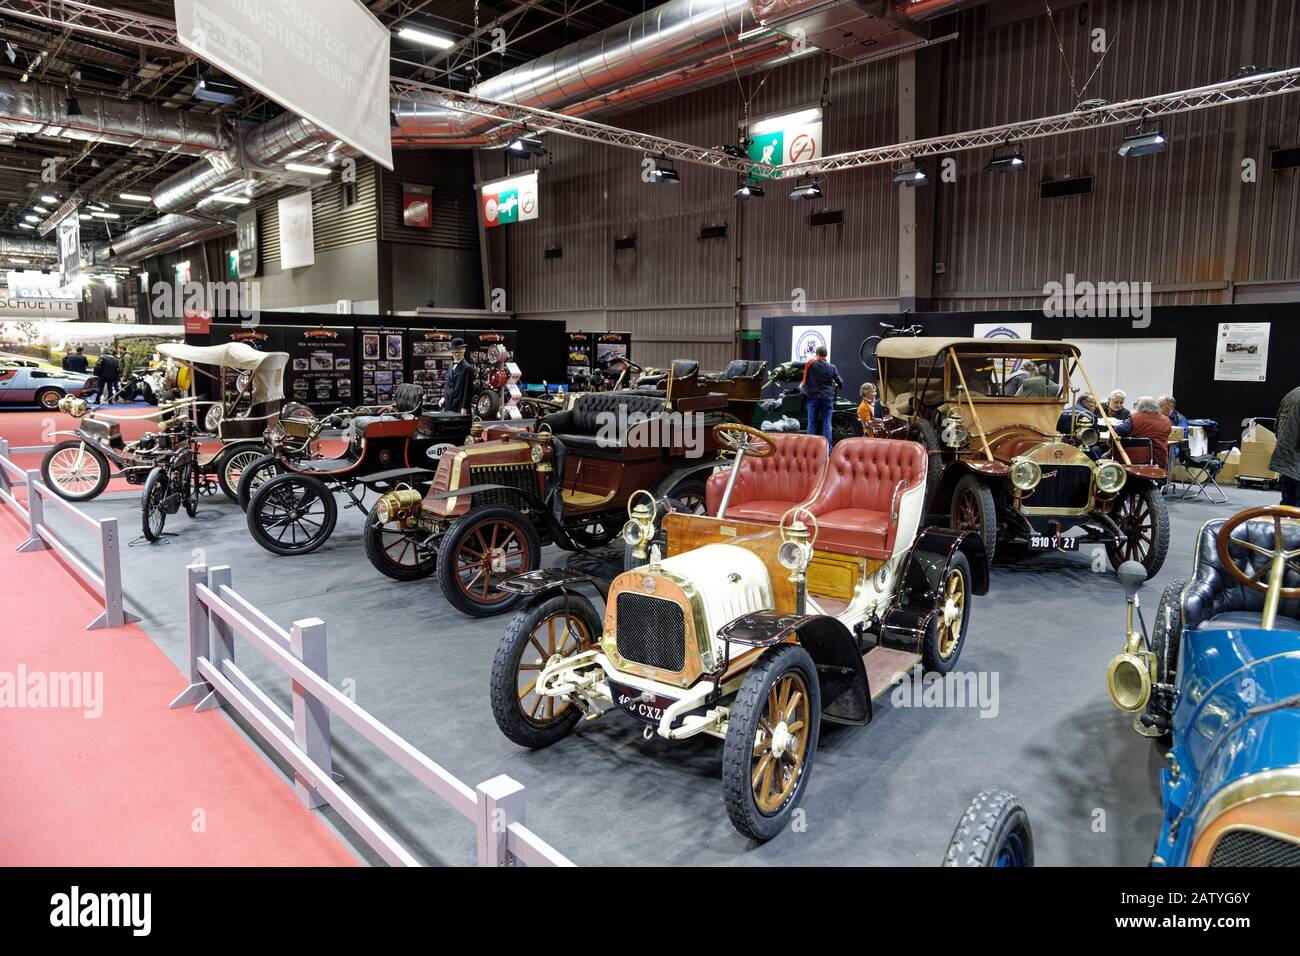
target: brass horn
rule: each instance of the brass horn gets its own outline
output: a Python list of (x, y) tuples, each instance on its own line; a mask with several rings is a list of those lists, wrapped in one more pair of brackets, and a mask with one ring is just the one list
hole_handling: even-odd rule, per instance
[(1116, 707), (1125, 712), (1134, 712), (1144, 710), (1150, 698), (1155, 672), (1155, 655), (1147, 649), (1144, 635), (1134, 627), (1135, 610), (1139, 601), (1138, 594), (1147, 576), (1145, 568), (1137, 562), (1125, 561), (1117, 570), (1117, 576), (1124, 588), (1127, 601), (1127, 634), (1124, 650), (1111, 661), (1107, 673), (1107, 685), (1109, 694)]

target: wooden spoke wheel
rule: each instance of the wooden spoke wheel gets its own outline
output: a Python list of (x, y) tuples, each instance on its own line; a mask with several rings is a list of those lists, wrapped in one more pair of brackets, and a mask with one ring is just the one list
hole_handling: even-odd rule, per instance
[(320, 479), (291, 473), (278, 476), (262, 484), (250, 499), (247, 515), (247, 523), (254, 540), (267, 550), (280, 555), (304, 554), (316, 550), (332, 534), (337, 518), (337, 504), (330, 489)]
[(494, 506), (471, 511), (456, 522), (443, 538), (437, 560), (439, 581), (445, 597), (457, 609), (474, 616), (488, 616), (509, 610), (517, 604), (521, 595), (503, 590), (500, 585), (503, 581), (540, 566), (540, 538), (530, 519), (517, 510), (506, 506)]
[(768, 650), (750, 670), (731, 706), (723, 757), (723, 791), (729, 817), (739, 831), (754, 840), (769, 840), (785, 827), (806, 784), (813, 761), (821, 717), (820, 689), (815, 665), (807, 651), (798, 644), (784, 644)]
[(991, 560), (996, 548), (998, 537), (998, 524), (997, 513), (992, 492), (986, 483), (976, 476), (967, 474), (959, 480), (953, 493), (950, 526), (956, 530), (968, 531), (979, 535)]
[(593, 648), (598, 640), (602, 624), (594, 605), (582, 595), (555, 594), (518, 610), (502, 639), (494, 659), (491, 687), (491, 703), (497, 724), (507, 738), (522, 746), (536, 748), (548, 746), (568, 734), (581, 716), (579, 708), (571, 700), (538, 693), (537, 683), (544, 667)]
[(1163, 565), (1169, 546), (1169, 520), (1165, 499), (1154, 486), (1146, 485), (1129, 489), (1117, 503), (1111, 516), (1122, 532), (1125, 539), (1107, 545), (1107, 553), (1112, 566), (1117, 569), (1124, 561), (1133, 560), (1143, 565), (1149, 578), (1153, 577)]

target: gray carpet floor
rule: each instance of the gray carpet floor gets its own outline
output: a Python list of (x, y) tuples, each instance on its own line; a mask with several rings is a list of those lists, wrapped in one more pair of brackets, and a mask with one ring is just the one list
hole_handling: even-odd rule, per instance
[[(366, 562), (360, 537), (362, 514), (343, 509), (333, 538), (315, 554), (297, 557), (272, 556), (252, 542), (238, 506), (221, 497), (204, 500), (198, 518), (171, 517), (167, 529), (177, 533), (156, 546), (137, 540), (122, 549), (127, 600), (151, 638), (180, 669), (185, 661), (184, 567), (193, 562), (232, 566), (234, 587), (283, 626), (313, 616), (327, 622), (330, 680), (353, 690), (358, 703), (471, 786), (504, 772), (526, 785), (528, 825), (579, 865), (937, 865), (968, 800), (985, 787), (1016, 791), (1031, 813), (1039, 865), (1145, 865), (1158, 829), (1157, 773), (1162, 756), (1107, 700), (1106, 665), (1124, 641), (1124, 601), (1114, 574), (1093, 571), (1089, 554), (1037, 556), (995, 568), (989, 595), (976, 599), (959, 668), (997, 682), (996, 709), (897, 707), (885, 694), (869, 727), (825, 726), (798, 824), (764, 845), (752, 845), (731, 827), (721, 801), (720, 742), (708, 737), (676, 744), (641, 739), (640, 725), (618, 713), (584, 724), (570, 738), (543, 752), (523, 751), (502, 737), (490, 715), (488, 673), (506, 618), (469, 619), (447, 606), (434, 580), (399, 584), (379, 574)], [(425, 863), (459, 865), (474, 861), (473, 827), (349, 728), (335, 723), (335, 759), (346, 789)], [(1189, 573), (1196, 533), (1204, 520), (1276, 501), (1276, 494), (1227, 489), (1231, 502), (1171, 501), (1172, 544), (1166, 566), (1145, 591), (1149, 618), (1164, 584)], [(281, 706), (289, 707), (289, 682), (240, 641), (236, 660)], [(84, 507), (94, 516), (117, 515), (126, 542), (139, 535), (138, 495), (109, 495)], [(89, 552), (89, 540), (76, 524), (56, 513), (50, 522), (81, 551)], [(550, 548), (546, 564), (560, 564), (566, 556)], [(373, 861), (373, 854), (353, 837), (359, 857)]]

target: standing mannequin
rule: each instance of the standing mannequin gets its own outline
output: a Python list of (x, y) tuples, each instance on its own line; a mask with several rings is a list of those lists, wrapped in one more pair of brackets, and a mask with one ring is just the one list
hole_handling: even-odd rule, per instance
[(466, 358), (465, 341), (458, 337), (451, 340), (451, 352), (453, 363), (447, 374), (443, 400), (443, 410), (463, 414), (468, 413), (470, 407), (473, 375), (473, 368)]

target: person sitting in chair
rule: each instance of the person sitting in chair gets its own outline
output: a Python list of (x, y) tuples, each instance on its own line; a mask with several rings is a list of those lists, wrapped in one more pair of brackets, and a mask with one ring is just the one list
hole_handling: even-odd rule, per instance
[(1136, 399), (1134, 410), (1129, 417), (1112, 426), (1117, 436), (1151, 440), (1152, 445), (1152, 463), (1162, 469), (1168, 469), (1168, 449), (1170, 426), (1168, 417), (1161, 413), (1159, 403), (1153, 397), (1145, 396)]

